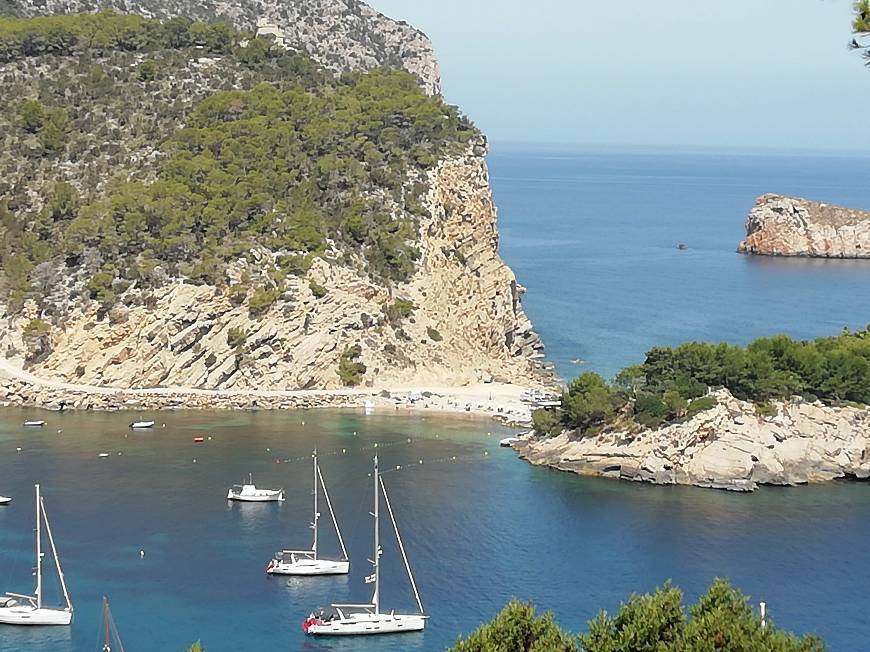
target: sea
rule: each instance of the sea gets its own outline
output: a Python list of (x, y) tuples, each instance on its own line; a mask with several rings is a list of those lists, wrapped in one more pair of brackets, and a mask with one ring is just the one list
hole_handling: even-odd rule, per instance
[[(515, 430), (486, 420), (434, 412), (290, 411), (44, 412), (6, 407), (0, 410), (0, 493), (15, 499), (0, 511), (0, 591), (29, 592), (34, 584), (33, 484), (39, 482), (76, 613), (72, 627), (31, 629), (0, 626), (0, 651), (79, 652), (101, 649), (100, 599), (107, 595), (126, 650), (181, 652), (198, 639), (208, 652), (270, 651), (442, 651), (516, 597), (551, 611), (566, 629), (579, 632), (602, 609), (613, 613), (632, 592), (647, 592), (670, 580), (694, 601), (716, 577), (726, 577), (758, 603), (765, 600), (773, 623), (799, 633), (818, 633), (834, 651), (867, 650), (870, 627), (870, 483), (843, 482), (807, 487), (761, 489), (750, 496), (688, 487), (661, 487), (582, 477), (531, 467), (497, 442)], [(694, 339), (741, 342), (777, 332), (812, 338), (870, 322), (870, 262), (746, 258), (735, 253), (746, 212), (762, 192), (778, 192), (870, 209), (870, 159), (841, 155), (570, 148), (495, 143), (490, 159), (493, 188), (500, 211), (501, 253), (526, 288), (525, 308), (545, 341), (547, 354), (565, 380), (589, 368), (609, 377), (624, 365), (641, 361), (648, 347)], [(300, 624), (316, 606), (370, 600), (372, 460), (377, 453), (397, 522), (429, 621), (423, 633), (367, 638), (321, 639), (305, 637)], [(266, 576), (263, 568), (276, 550), (311, 545), (311, 452), (316, 448), (352, 563), (349, 576), (293, 579)], [(385, 610), (413, 610), (414, 601), (390, 523), (383, 519), (382, 604)], [(285, 489), (287, 500), (280, 504), (228, 503), (227, 489), (250, 473), (258, 485)], [(321, 501), (321, 551), (337, 555), (338, 544)], [(50, 555), (46, 557), (46, 603), (60, 602)], [(157, 420), (150, 431), (130, 431), (133, 417)], [(44, 428), (23, 428), (29, 418), (46, 419)]]

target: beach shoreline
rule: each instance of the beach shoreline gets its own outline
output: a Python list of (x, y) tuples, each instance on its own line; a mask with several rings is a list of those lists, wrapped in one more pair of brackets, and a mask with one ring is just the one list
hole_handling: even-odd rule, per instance
[(226, 409), (233, 410), (256, 409), (301, 409), (334, 408), (361, 409), (373, 412), (396, 411), (454, 414), (468, 414), (485, 417), (511, 425), (527, 425), (531, 419), (531, 406), (521, 398), (530, 387), (503, 383), (480, 383), (458, 386), (405, 385), (393, 387), (364, 387), (333, 389), (282, 390), (232, 390), (167, 387), (131, 389), (69, 383), (40, 378), (3, 360), (0, 364), (0, 406), (33, 407), (51, 411), (72, 410), (140, 411), (184, 409)]

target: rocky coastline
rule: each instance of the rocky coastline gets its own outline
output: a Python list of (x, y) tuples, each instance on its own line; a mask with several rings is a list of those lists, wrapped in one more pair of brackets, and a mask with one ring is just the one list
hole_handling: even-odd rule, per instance
[(724, 389), (712, 393), (718, 405), (684, 422), (657, 429), (638, 432), (609, 431), (579, 439), (572, 431), (548, 438), (531, 435), (515, 443), (514, 447), (521, 457), (533, 464), (578, 474), (666, 485), (689, 485), (743, 492), (755, 491), (761, 485), (803, 485), (843, 478), (870, 479), (870, 407), (829, 407), (795, 398), (791, 401), (774, 403), (770, 416), (759, 415), (754, 404), (736, 399)]
[(773, 194), (767, 194), (758, 198), (746, 220), (746, 239), (739, 244), (737, 251), (744, 254), (774, 256), (791, 256), (825, 258), (870, 258), (870, 212), (839, 207), (812, 201)]

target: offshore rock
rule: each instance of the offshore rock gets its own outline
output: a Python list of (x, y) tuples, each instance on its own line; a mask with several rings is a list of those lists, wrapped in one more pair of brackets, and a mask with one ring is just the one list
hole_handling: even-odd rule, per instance
[(832, 258), (870, 258), (870, 212), (839, 207), (798, 198), (793, 198), (772, 194), (767, 194), (758, 198), (746, 221), (746, 238), (737, 248), (738, 253), (775, 256), (798, 256)]
[(736, 399), (725, 389), (713, 393), (719, 404), (684, 422), (657, 429), (638, 432), (611, 431), (581, 438), (568, 431), (551, 438), (524, 438), (514, 445), (521, 457), (534, 464), (582, 474), (661, 484), (678, 484), (741, 491), (753, 491), (760, 485), (799, 485), (843, 478), (870, 478), (870, 408), (833, 407), (797, 400), (775, 403), (776, 414), (765, 418), (757, 416), (754, 404)]

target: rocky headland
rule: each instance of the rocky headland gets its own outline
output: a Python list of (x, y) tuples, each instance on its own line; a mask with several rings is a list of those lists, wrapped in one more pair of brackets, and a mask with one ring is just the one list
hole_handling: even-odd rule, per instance
[[(0, 4), (2, 14), (26, 17), (110, 9), (156, 19), (224, 19), (239, 31), (213, 47), (207, 37), (180, 44), (106, 46), (92, 52), (85, 43), (46, 55), (52, 31), (36, 32), (47, 44), (34, 48), (9, 41), (0, 69), (10, 91), (0, 103), (1, 190), (13, 197), (0, 213), (8, 237), (0, 254), (0, 349), (4, 402), (33, 405), (96, 408), (258, 405), (264, 407), (357, 404), (394, 388), (494, 386), (552, 387), (554, 380), (541, 343), (522, 307), (523, 288), (499, 256), (497, 223), (486, 163), (487, 139), (441, 98), (438, 66), (426, 35), (355, 0), (200, 2), (52, 0), (42, 3), (14, 0)], [(245, 104), (275, 113), (269, 123), (250, 121), (252, 136), (227, 126), (246, 119)], [(192, 117), (201, 135), (234, 151), (225, 157), (217, 145), (204, 152), (187, 137)], [(257, 150), (265, 142), (287, 154), (281, 171)], [(259, 185), (226, 201), (220, 193), (241, 183)], [(258, 51), (250, 37), (266, 24), (269, 43)], [(213, 208), (192, 220), (191, 205), (210, 202)], [(350, 99), (339, 111), (330, 105), (342, 92)], [(208, 112), (209, 102), (227, 102), (221, 113)], [(339, 77), (331, 73), (374, 70), (367, 75)], [(323, 400), (301, 392), (334, 391)], [(301, 107), (307, 101), (323, 102), (320, 110)], [(320, 111), (333, 121), (312, 123)], [(339, 120), (351, 111), (349, 129)], [(272, 107), (287, 102), (283, 114)], [(218, 180), (206, 188), (207, 174)]]
[(719, 404), (683, 422), (653, 430), (625, 431), (613, 430), (580, 438), (570, 431), (553, 437), (526, 436), (514, 445), (520, 456), (533, 464), (578, 474), (660, 484), (675, 484), (740, 491), (753, 491), (760, 485), (800, 485), (842, 478), (867, 479), (870, 475), (870, 408), (830, 407), (798, 400), (771, 403), (776, 413), (760, 417), (753, 403), (737, 400), (725, 389), (713, 393)]
[(739, 244), (737, 252), (747, 254), (774, 256), (797, 256), (827, 258), (870, 258), (870, 212), (845, 208), (798, 198), (786, 197), (774, 194), (767, 194), (758, 198), (746, 221), (746, 239)]

